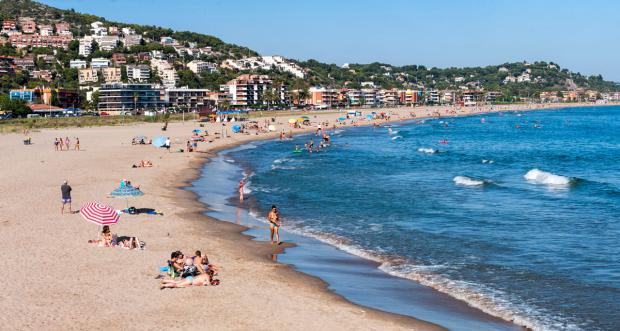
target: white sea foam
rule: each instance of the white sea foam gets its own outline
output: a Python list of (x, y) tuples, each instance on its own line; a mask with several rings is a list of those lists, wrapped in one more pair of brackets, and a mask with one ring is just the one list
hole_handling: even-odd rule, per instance
[(404, 137), (400, 136), (395, 136), (390, 139), (393, 140), (401, 139)]
[(496, 161), (492, 160), (483, 159), (481, 162), (485, 164), (492, 164)]
[(437, 153), (438, 151), (432, 148), (418, 148), (418, 150), (417, 151), (422, 153), (433, 154)]
[[(411, 280), (447, 294), (489, 314), (531, 329), (543, 331), (560, 329), (573, 330), (580, 330), (579, 326), (571, 323), (563, 318), (545, 310), (534, 308), (521, 300), (501, 291), (476, 283), (449, 279), (441, 274), (442, 272), (459, 267), (442, 264), (430, 265), (418, 265), (410, 263), (402, 258), (393, 256), (379, 250), (369, 250), (352, 243), (347, 238), (332, 234), (329, 234), (295, 222), (287, 222), (284, 228), (287, 232), (312, 238), (335, 247), (340, 250), (362, 258), (380, 263), (379, 269), (386, 273), (397, 277)], [(257, 220), (263, 223), (268, 223), (265, 217), (257, 215), (254, 210), (248, 213)]]
[(569, 177), (558, 175), (548, 172), (543, 171), (538, 169), (532, 169), (525, 174), (524, 178), (530, 182), (537, 184), (547, 185), (552, 186), (568, 186), (572, 183), (573, 179)]
[(225, 162), (231, 163), (235, 163), (235, 160), (231, 159), (225, 159)]
[(449, 279), (439, 274), (444, 270), (452, 267), (444, 265), (419, 265), (396, 263), (389, 261), (382, 263), (379, 269), (393, 276), (409, 279), (447, 294), (489, 314), (531, 329), (544, 331), (549, 330), (556, 330), (560, 325), (562, 329), (571, 330), (580, 330), (579, 326), (573, 324), (550, 312), (535, 308), (522, 301), (503, 292), (477, 283)]
[(454, 183), (458, 185), (469, 186), (482, 186), (486, 183), (484, 180), (476, 179), (465, 176), (455, 176), (453, 179)]
[(291, 166), (282, 165), (278, 164), (275, 164), (271, 166), (272, 171), (273, 170), (293, 170), (297, 169), (297, 167)]

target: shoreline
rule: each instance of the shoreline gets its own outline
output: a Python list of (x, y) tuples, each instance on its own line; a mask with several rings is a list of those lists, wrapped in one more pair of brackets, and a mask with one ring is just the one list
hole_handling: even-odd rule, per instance
[[(48, 129), (32, 132), (34, 145), (23, 146), (21, 134), (6, 134), (0, 141), (0, 161), (8, 165), (17, 165), (0, 174), (1, 189), (0, 228), (6, 241), (0, 253), (9, 286), (0, 302), (0, 308), (6, 313), (0, 320), (9, 329), (53, 328), (58, 329), (103, 329), (102, 320), (107, 320), (105, 328), (140, 329), (205, 327), (202, 319), (207, 318), (211, 327), (218, 329), (324, 328), (331, 329), (408, 329), (433, 330), (442, 328), (412, 318), (378, 311), (351, 303), (328, 289), (325, 282), (269, 260), (268, 255), (259, 250), (263, 244), (251, 241), (240, 226), (215, 220), (199, 222), (210, 218), (201, 214), (207, 210), (197, 197), (183, 188), (200, 174), (202, 167), (219, 151), (256, 140), (277, 138), (277, 132), (260, 135), (241, 135), (200, 145), (196, 153), (171, 153), (148, 146), (131, 146), (131, 137), (140, 134), (151, 136), (162, 135), (159, 122), (125, 126)], [(112, 230), (120, 234), (135, 235), (147, 242), (147, 249), (139, 252), (93, 247), (85, 242), (97, 236), (97, 227), (84, 221), (78, 214), (60, 215), (58, 192), (62, 180), (68, 179), (73, 188), (74, 210), (87, 201), (103, 201), (119, 209), (125, 207), (125, 201), (106, 199), (106, 194), (116, 187), (121, 178), (129, 178), (143, 188), (145, 196), (130, 201), (137, 207), (151, 207), (164, 212), (164, 216), (124, 215)], [(206, 251), (215, 263), (222, 266), (222, 286), (199, 289), (156, 290), (158, 266), (163, 265), (170, 252), (179, 249), (190, 253), (197, 248)], [(184, 148), (184, 141), (198, 124), (171, 122), (166, 135), (172, 137), (174, 148)], [(55, 152), (51, 143), (57, 136), (80, 137), (82, 151)], [(31, 280), (24, 278), (18, 261), (31, 261), (44, 272)], [(149, 169), (131, 169), (130, 165), (141, 159), (151, 159), (156, 166)], [(442, 110), (447, 107), (382, 110), (400, 113)], [(338, 113), (316, 113), (316, 120), (338, 118)], [(205, 126), (212, 132), (218, 132), (222, 123), (210, 123)], [(501, 106), (497, 111), (532, 110)], [(296, 135), (313, 131), (314, 126), (294, 131)], [(572, 104), (541, 108), (548, 109), (577, 107)], [(209, 302), (209, 309), (190, 309)], [(483, 108), (479, 113), (469, 112), (461, 116), (488, 112)], [(135, 321), (135, 316), (142, 316), (139, 326)], [(179, 322), (178, 315), (182, 314), (186, 317)], [(278, 307), (266, 312), (265, 307)]]

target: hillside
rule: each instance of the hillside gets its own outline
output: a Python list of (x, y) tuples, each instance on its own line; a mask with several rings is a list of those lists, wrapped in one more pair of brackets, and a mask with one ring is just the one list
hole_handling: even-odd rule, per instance
[[(620, 90), (620, 84), (604, 80), (601, 75), (587, 76), (573, 72), (552, 62), (539, 61), (534, 63), (518, 62), (482, 67), (458, 68), (428, 68), (422, 65), (395, 66), (381, 63), (339, 65), (323, 63), (316, 60), (297, 61), (285, 59), (287, 68), (292, 66), (302, 71), (302, 75), (268, 65), (249, 65), (247, 61), (260, 55), (249, 48), (227, 43), (216, 37), (188, 31), (174, 31), (168, 28), (109, 21), (102, 17), (54, 8), (29, 0), (1, 0), (0, 5), (0, 20), (14, 20), (20, 17), (32, 17), (40, 24), (51, 24), (61, 22), (70, 22), (73, 40), (66, 49), (32, 48), (28, 50), (31, 55), (54, 54), (57, 63), (44, 63), (36, 60), (35, 70), (50, 70), (53, 78), (46, 82), (21, 72), (11, 77), (4, 76), (0, 78), (0, 90), (5, 92), (9, 89), (23, 86), (34, 87), (42, 84), (73, 89), (78, 87), (78, 71), (68, 67), (71, 59), (82, 59), (89, 62), (94, 58), (112, 58), (115, 53), (128, 55), (128, 63), (151, 64), (150, 62), (137, 59), (137, 54), (158, 51), (163, 52), (164, 58), (178, 74), (178, 86), (187, 86), (193, 88), (207, 88), (217, 91), (220, 85), (243, 73), (269, 74), (275, 81), (289, 86), (291, 90), (306, 89), (312, 86), (322, 86), (330, 88), (361, 88), (371, 82), (376, 88), (386, 88), (462, 91), (468, 89), (495, 91), (504, 96), (503, 101), (510, 101), (525, 97), (538, 96), (542, 91), (593, 90), (601, 93)], [(91, 23), (101, 21), (104, 27), (130, 28), (142, 38), (140, 44), (127, 47), (120, 42), (114, 49), (104, 51), (96, 48), (87, 56), (78, 55), (78, 40), (92, 32)], [(197, 73), (188, 70), (186, 64), (194, 59), (215, 64), (217, 69), (209, 72)], [(178, 47), (186, 49), (197, 48), (209, 48), (209, 54), (191, 55), (182, 52)], [(0, 47), (0, 55), (17, 56), (20, 50), (6, 45)], [(172, 37), (178, 48), (160, 43), (160, 37)], [(148, 82), (160, 82), (160, 77), (153, 73)], [(237, 68), (223, 65), (228, 61), (237, 62)]]

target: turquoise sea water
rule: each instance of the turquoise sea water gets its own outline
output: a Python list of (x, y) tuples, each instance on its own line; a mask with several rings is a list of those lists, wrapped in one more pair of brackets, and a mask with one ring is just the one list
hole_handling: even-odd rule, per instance
[[(292, 154), (293, 146), (318, 137), (300, 136), (291, 141), (264, 142), (229, 152), (224, 156), (229, 163), (242, 168), (249, 180), (248, 191), (250, 198), (246, 205), (259, 222), (270, 204), (279, 205), (288, 233), (315, 238), (349, 253), (377, 262), (382, 272), (428, 286), (488, 313), (538, 330), (616, 330), (620, 322), (620, 107), (592, 107), (522, 113), (489, 114), (464, 118), (448, 118), (402, 123), (388, 127), (361, 127), (332, 131), (333, 142), (329, 148), (318, 153)], [(227, 190), (231, 195), (237, 182), (228, 178), (232, 187)]]

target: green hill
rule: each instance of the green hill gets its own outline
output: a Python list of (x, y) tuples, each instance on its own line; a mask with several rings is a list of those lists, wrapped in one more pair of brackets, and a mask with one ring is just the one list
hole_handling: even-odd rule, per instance
[[(481, 67), (457, 68), (430, 68), (420, 65), (394, 66), (380, 63), (360, 64), (351, 64), (346, 68), (313, 60), (301, 61), (291, 60), (306, 70), (308, 76), (304, 79), (299, 79), (288, 73), (271, 70), (247, 70), (239, 71), (223, 69), (213, 74), (195, 75), (190, 71), (180, 69), (181, 85), (217, 89), (220, 84), (241, 73), (251, 72), (268, 74), (293, 88), (305, 88), (316, 85), (338, 88), (342, 87), (359, 88), (363, 82), (373, 82), (377, 87), (388, 88), (407, 88), (444, 89), (482, 88), (500, 92), (506, 97), (527, 96), (536, 96), (542, 91), (559, 91), (579, 88), (596, 90), (600, 92), (620, 91), (620, 84), (604, 80), (601, 75), (588, 76), (573, 72), (552, 62), (539, 61), (532, 63), (519, 62)], [(203, 60), (219, 63), (228, 58), (237, 59), (258, 55), (258, 53), (246, 47), (227, 43), (213, 36), (187, 31), (174, 31), (168, 28), (113, 22), (94, 15), (78, 13), (73, 10), (61, 10), (29, 0), (1, 0), (0, 5), (0, 19), (14, 19), (20, 16), (34, 17), (40, 23), (51, 23), (62, 21), (71, 23), (74, 36), (79, 37), (88, 33), (91, 22), (102, 21), (106, 26), (131, 27), (152, 42), (126, 49), (121, 47), (115, 51), (129, 54), (157, 49), (166, 51), (174, 57), (174, 50), (164, 47), (158, 43), (161, 36), (170, 36), (183, 44), (195, 43), (197, 47), (212, 47), (214, 55), (204, 57)], [(66, 69), (69, 59), (77, 57), (77, 46), (74, 42), (68, 51), (58, 54), (62, 66), (55, 68), (59, 73), (53, 84), (74, 88), (76, 73)], [(0, 80), (0, 89), (5, 90), (14, 86), (30, 84), (27, 77), (16, 77), (20, 82)], [(7, 46), (0, 48), (0, 55), (16, 55), (15, 49)], [(112, 52), (99, 52), (90, 57), (111, 57)], [(32, 50), (37, 53), (45, 53), (47, 50)], [(193, 58), (181, 58), (176, 61), (187, 61)]]

